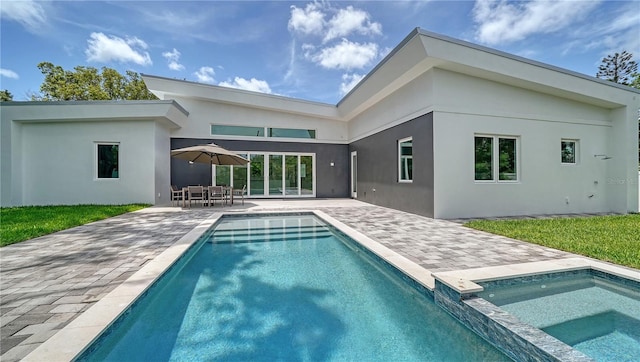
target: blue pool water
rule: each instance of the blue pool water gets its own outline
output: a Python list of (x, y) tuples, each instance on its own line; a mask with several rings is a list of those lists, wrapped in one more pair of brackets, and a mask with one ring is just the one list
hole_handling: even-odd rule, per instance
[(516, 285), (505, 285), (497, 287), (486, 287), (485, 291), (479, 294), (483, 298), (516, 316), (521, 320), (542, 330), (598, 361), (640, 361), (640, 290), (630, 285), (622, 285), (613, 279), (604, 278), (592, 275), (587, 272), (578, 272), (556, 278), (548, 278)]
[(224, 218), (167, 274), (128, 312), (81, 356), (80, 360), (111, 361), (173, 360), (268, 361), (507, 361), (506, 357), (479, 337), (465, 328), (433, 303), (369, 256), (313, 215), (240, 218), (234, 217)]

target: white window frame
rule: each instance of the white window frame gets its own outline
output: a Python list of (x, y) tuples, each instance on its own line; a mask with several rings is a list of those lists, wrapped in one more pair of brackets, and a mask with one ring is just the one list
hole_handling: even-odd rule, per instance
[[(210, 123), (210, 132), (211, 136), (215, 137), (219, 137), (227, 139), (253, 139), (274, 141), (293, 140), (297, 140), (316, 141), (318, 138), (318, 130), (314, 128), (308, 128), (310, 129), (302, 128), (280, 127), (257, 126), (241, 125), (234, 124), (234, 125), (218, 123)], [(234, 135), (219, 134), (213, 132), (213, 126), (235, 127), (262, 128), (263, 136)], [(294, 130), (307, 131), (314, 131), (314, 137), (312, 138), (285, 137), (271, 136), (269, 134), (272, 129)]]
[[(120, 177), (121, 171), (121, 146), (120, 142), (108, 142), (94, 141), (94, 180), (99, 181), (115, 181), (120, 180), (121, 176)], [(117, 161), (118, 167), (118, 177), (104, 178), (99, 177), (99, 171), (98, 173), (99, 163), (99, 159), (98, 161), (99, 154), (98, 150), (99, 146), (112, 146), (114, 145), (118, 146), (118, 157)]]
[(562, 165), (573, 166), (578, 165), (580, 159), (579, 155), (580, 151), (579, 139), (563, 138), (560, 140), (562, 146), (562, 142), (573, 142), (574, 144), (574, 162), (564, 162), (562, 159), (562, 153), (560, 156), (560, 160)]
[[(520, 136), (489, 134), (474, 134), (473, 141), (474, 146), (472, 159), (474, 168), (473, 177), (475, 183), (484, 184), (507, 183), (519, 183), (521, 180)], [(475, 180), (475, 137), (492, 138), (492, 180)], [(500, 139), (511, 139), (515, 140), (516, 164), (516, 180), (499, 180), (499, 173), (500, 162), (499, 157), (499, 143)]]
[[(399, 139), (397, 142), (397, 154), (398, 166), (397, 179), (399, 183), (413, 183), (413, 177), (409, 178), (403, 179), (402, 170), (402, 163), (410, 158), (413, 160), (413, 137), (406, 137), (408, 138)], [(410, 157), (406, 156), (403, 157), (401, 150), (401, 144), (408, 141), (412, 141), (412, 154)], [(408, 167), (405, 167), (405, 170), (408, 170)]]
[[(263, 155), (265, 160), (263, 172), (263, 175), (268, 175), (269, 169), (269, 164), (268, 160), (270, 155), (278, 155), (282, 156), (282, 166), (283, 172), (282, 179), (283, 185), (285, 182), (285, 156), (298, 156), (298, 195), (287, 194), (283, 193), (274, 194), (270, 194), (268, 190), (268, 177), (264, 177), (264, 187), (265, 193), (258, 195), (251, 195), (250, 189), (251, 175), (249, 169), (247, 172), (247, 179), (246, 183), (247, 187), (247, 192), (246, 197), (249, 198), (255, 197), (260, 198), (277, 198), (288, 197), (292, 198), (301, 197), (316, 197), (317, 187), (317, 153), (293, 152), (279, 152), (257, 151), (233, 151), (239, 154), (245, 154), (248, 159), (250, 159), (251, 155)], [(302, 194), (301, 159), (302, 156), (308, 156), (312, 157), (312, 168), (313, 173), (312, 182), (312, 194)], [(213, 185), (216, 186), (216, 169), (217, 165), (213, 164), (211, 169), (212, 175)], [(231, 167), (230, 172), (230, 186), (237, 188), (237, 185), (233, 185), (234, 173), (234, 167)], [(250, 167), (249, 163), (246, 167)]]

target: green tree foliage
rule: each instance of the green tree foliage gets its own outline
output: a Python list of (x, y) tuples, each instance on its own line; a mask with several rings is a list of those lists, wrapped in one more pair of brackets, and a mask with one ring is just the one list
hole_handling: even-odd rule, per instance
[[(636, 88), (640, 90), (640, 73), (638, 73), (638, 64), (633, 59), (632, 61), (633, 55), (625, 51), (621, 53), (616, 53), (613, 55), (609, 55), (603, 59), (596, 77), (604, 79)], [(639, 111), (638, 120), (639, 132), (638, 136), (640, 144), (640, 109)], [(639, 161), (639, 171), (640, 169), (640, 149), (639, 151), (638, 157)]]
[(625, 51), (621, 53), (616, 53), (607, 56), (603, 59), (598, 71), (596, 77), (626, 85), (630, 85), (633, 81), (633, 77), (636, 75), (638, 67), (637, 63), (632, 59), (633, 55)]
[(640, 89), (640, 73), (636, 73), (633, 80), (630, 85), (630, 86), (635, 88)]
[(31, 98), (35, 100), (56, 100), (61, 101), (84, 100), (133, 100), (158, 99), (147, 88), (139, 74), (132, 71), (126, 71), (126, 76), (111, 68), (103, 67), (100, 71), (93, 67), (77, 66), (72, 70), (66, 70), (49, 62), (40, 62), (38, 67), (45, 77), (40, 87), (41, 95)]
[(0, 90), (0, 102), (11, 101), (13, 101), (13, 96), (9, 91), (5, 89), (6, 90)]

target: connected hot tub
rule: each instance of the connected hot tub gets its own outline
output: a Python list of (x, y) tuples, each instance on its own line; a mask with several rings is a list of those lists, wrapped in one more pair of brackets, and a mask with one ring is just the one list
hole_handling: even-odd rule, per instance
[(438, 304), (455, 316), (463, 323), (516, 360), (627, 361), (637, 361), (640, 354), (640, 273), (635, 270), (583, 259), (576, 259), (554, 265), (550, 262), (531, 263), (523, 266), (496, 267), (434, 274), (436, 281), (435, 299)]
[(640, 359), (640, 283), (592, 269), (544, 274), (489, 282), (479, 283), (485, 290), (477, 295), (492, 303), (526, 323), (538, 328), (598, 361), (630, 361)]

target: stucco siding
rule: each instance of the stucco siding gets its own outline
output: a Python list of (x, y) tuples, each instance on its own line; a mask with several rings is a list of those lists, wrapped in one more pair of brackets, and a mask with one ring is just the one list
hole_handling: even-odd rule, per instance
[[(357, 151), (357, 200), (431, 217), (434, 216), (433, 202), (434, 198), (433, 149), (433, 117), (430, 113), (349, 144), (350, 152)], [(398, 182), (398, 140), (413, 136), (413, 179), (411, 183)]]
[(433, 76), (434, 87), (438, 90), (434, 94), (434, 102), (437, 106), (437, 110), (460, 113), (481, 114), (487, 114), (527, 119), (569, 122), (597, 122), (611, 123), (610, 111), (609, 109), (583, 103), (506, 84), (440, 69), (433, 69)]
[[(171, 138), (171, 149), (191, 146), (206, 143), (213, 142), (229, 150), (240, 152), (244, 151), (269, 152), (315, 153), (316, 170), (315, 174), (316, 180), (316, 198), (338, 198), (349, 197), (349, 162), (348, 145), (338, 144), (329, 144), (290, 142), (274, 142), (218, 139), (195, 139)], [(209, 165), (201, 164), (189, 164), (185, 161), (173, 158), (171, 162), (171, 183), (181, 187), (198, 184), (209, 185), (212, 176)]]
[(385, 129), (411, 120), (429, 112), (433, 103), (433, 96), (431, 80), (431, 72), (427, 72), (418, 77), (356, 117), (349, 122), (349, 138), (351, 142), (372, 135)]
[(155, 126), (154, 155), (154, 172), (155, 188), (154, 192), (155, 204), (161, 205), (170, 203), (171, 197), (169, 189), (171, 184), (170, 181), (170, 134), (169, 130), (161, 125), (156, 123)]
[[(22, 205), (77, 204), (118, 204), (136, 202), (153, 204), (155, 200), (153, 196), (155, 182), (154, 177), (154, 121), (130, 121), (125, 124), (121, 122), (28, 123), (22, 125), (22, 133), (23, 141), (21, 150), (23, 167), (22, 180)], [(99, 142), (119, 144), (119, 179), (97, 179), (97, 164), (96, 145)]]
[[(525, 120), (487, 116), (435, 112), (434, 119), (434, 159), (436, 196), (435, 201), (435, 218), (483, 217), (512, 215), (605, 212), (609, 212), (607, 177), (611, 161), (593, 155), (607, 153), (609, 136), (611, 132), (611, 126)], [(474, 136), (479, 135), (513, 136), (518, 138), (517, 158), (519, 174), (517, 182), (478, 182), (474, 180)], [(561, 164), (560, 143), (563, 138), (579, 140), (578, 163), (574, 165)]]
[[(308, 129), (316, 130), (316, 139), (308, 142), (327, 143), (347, 143), (347, 127), (346, 122), (306, 116), (288, 113), (207, 101), (196, 100), (189, 98), (176, 98), (180, 104), (189, 109), (189, 121), (181, 128), (172, 132), (172, 137), (181, 138), (211, 138), (211, 124), (269, 127)], [(265, 140), (265, 141), (282, 142), (295, 141), (290, 139)]]

